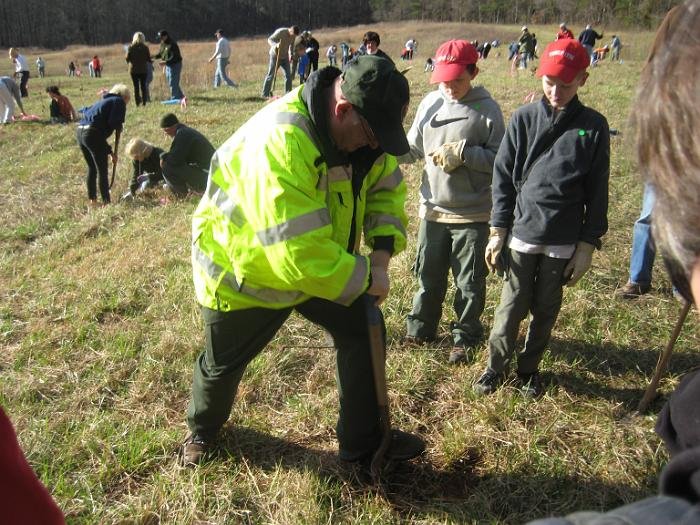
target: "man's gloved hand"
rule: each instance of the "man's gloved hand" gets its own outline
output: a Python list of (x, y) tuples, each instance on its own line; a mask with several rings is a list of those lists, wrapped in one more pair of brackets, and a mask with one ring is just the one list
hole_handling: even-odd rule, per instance
[(388, 268), (391, 257), (391, 253), (385, 250), (374, 250), (369, 254), (370, 266), (373, 267), (377, 266), (382, 267), (386, 271)]
[(564, 276), (566, 286), (571, 286), (575, 285), (591, 266), (593, 253), (595, 248), (593, 245), (582, 241), (579, 241), (576, 246), (575, 252), (574, 253), (564, 270)]
[(370, 270), (371, 272), (371, 284), (366, 292), (369, 295), (377, 297), (376, 305), (378, 306), (385, 300), (388, 295), (390, 286), (389, 278), (386, 269), (381, 266), (372, 266)]
[(491, 227), (489, 239), (485, 251), (485, 262), (490, 272), (500, 273), (505, 269), (500, 266), (499, 258), (504, 246), (507, 236), (508, 231), (506, 228), (498, 227)]
[(464, 139), (460, 141), (447, 143), (429, 154), (434, 164), (442, 169), (446, 172), (450, 172), (465, 164), (462, 155), (467, 141)]

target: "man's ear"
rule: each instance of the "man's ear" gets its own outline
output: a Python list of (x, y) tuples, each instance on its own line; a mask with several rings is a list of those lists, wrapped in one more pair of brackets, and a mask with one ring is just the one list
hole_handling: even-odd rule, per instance
[(353, 105), (348, 101), (342, 98), (340, 98), (336, 103), (334, 107), (334, 115), (337, 119), (342, 121), (353, 109)]
[(579, 87), (584, 86), (589, 76), (589, 74), (586, 70), (586, 72), (584, 72), (581, 78), (579, 85)]

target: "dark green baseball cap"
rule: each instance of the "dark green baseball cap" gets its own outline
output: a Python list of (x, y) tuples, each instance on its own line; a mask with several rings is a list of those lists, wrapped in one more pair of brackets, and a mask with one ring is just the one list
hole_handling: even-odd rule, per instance
[(343, 74), (341, 89), (344, 96), (368, 122), (382, 149), (387, 153), (398, 156), (408, 153), (410, 149), (403, 126), (403, 120), (407, 112), (410, 95), (408, 81), (395, 67), (392, 62), (384, 58), (372, 55), (362, 55), (348, 64)]

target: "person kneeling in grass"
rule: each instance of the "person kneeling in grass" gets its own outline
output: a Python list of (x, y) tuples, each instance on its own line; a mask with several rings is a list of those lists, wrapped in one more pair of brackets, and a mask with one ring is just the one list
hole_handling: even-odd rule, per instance
[(132, 175), (129, 191), (122, 196), (122, 200), (127, 200), (149, 188), (156, 187), (158, 183), (163, 180), (163, 175), (160, 163), (160, 156), (165, 151), (140, 138), (137, 137), (130, 140), (126, 147), (126, 153), (132, 160)]
[(177, 196), (185, 196), (188, 191), (203, 192), (206, 187), (210, 162), (215, 150), (207, 138), (200, 132), (181, 123), (173, 113), (168, 113), (162, 117), (160, 124), (161, 130), (173, 139), (170, 150), (160, 154), (162, 172), (169, 189)]
[(600, 239), (607, 231), (608, 182), (609, 176), (609, 126), (604, 116), (579, 102), (576, 91), (586, 82), (590, 60), (586, 48), (578, 41), (566, 39), (550, 43), (542, 56), (537, 74), (542, 80), (544, 95), (541, 100), (519, 108), (512, 116), (495, 161), (492, 187), (493, 201), (490, 235), (486, 250), (486, 262), (490, 269), (505, 272), (505, 278), (489, 341), (488, 367), (474, 385), (476, 394), (492, 394), (505, 379), (515, 348), (520, 323), (530, 312), (531, 318), (523, 351), (518, 354), (517, 375), (524, 394), (530, 398), (542, 394), (539, 366), (561, 306), (564, 285), (573, 286), (590, 267), (594, 249), (602, 247)]
[(50, 108), (50, 122), (53, 124), (65, 124), (76, 121), (78, 120), (78, 116), (70, 101), (66, 96), (61, 94), (58, 86), (54, 85), (46, 87), (46, 92), (51, 99)]

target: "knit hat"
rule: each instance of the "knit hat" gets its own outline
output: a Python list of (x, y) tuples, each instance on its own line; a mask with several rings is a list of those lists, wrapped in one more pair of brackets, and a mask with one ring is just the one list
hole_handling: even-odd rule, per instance
[(382, 149), (392, 155), (402, 155), (409, 152), (409, 147), (403, 127), (403, 120), (407, 112), (410, 94), (408, 81), (395, 67), (391, 61), (375, 55), (363, 55), (348, 63), (343, 73), (341, 87), (343, 95), (368, 122)]
[(168, 128), (179, 124), (179, 121), (175, 114), (171, 113), (167, 113), (161, 118), (160, 123), (160, 128)]
[(466, 40), (451, 40), (444, 43), (437, 49), (434, 60), (435, 68), (430, 78), (430, 83), (446, 82), (454, 80), (462, 74), (468, 65), (474, 64), (478, 61), (479, 55), (474, 46)]
[(547, 45), (540, 59), (540, 64), (537, 70), (537, 76), (541, 77), (544, 76), (557, 77), (566, 83), (571, 82), (579, 72), (583, 71), (589, 66), (590, 60), (588, 53), (581, 43), (577, 40), (573, 39), (561, 39), (552, 42)]

